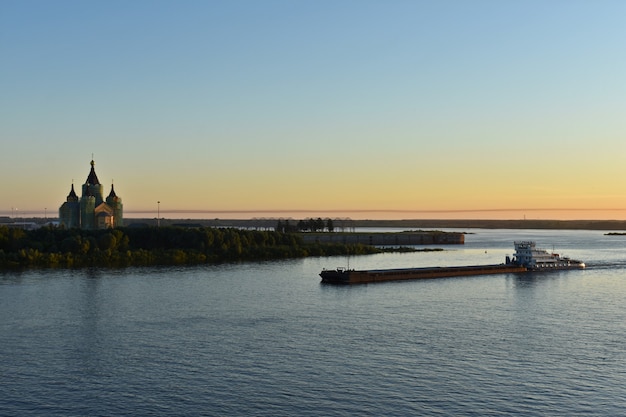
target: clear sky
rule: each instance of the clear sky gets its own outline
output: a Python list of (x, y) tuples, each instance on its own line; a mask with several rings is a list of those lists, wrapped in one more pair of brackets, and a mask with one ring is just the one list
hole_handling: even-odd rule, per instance
[(88, 176), (93, 153), (99, 178), (108, 194), (112, 180), (124, 203), (125, 217), (155, 216), (158, 204), (164, 217), (247, 218), (254, 217), (461, 218), (626, 219), (626, 1), (555, 0), (493, 1), (244, 0), (222, 1), (93, 1), (1, 0), (0, 11), (0, 215), (38, 213), (57, 214), (74, 181), (77, 191)]

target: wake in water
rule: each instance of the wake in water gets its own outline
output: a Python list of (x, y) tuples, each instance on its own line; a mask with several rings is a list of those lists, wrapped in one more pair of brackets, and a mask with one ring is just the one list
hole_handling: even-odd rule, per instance
[(612, 260), (608, 261), (604, 260), (599, 260), (586, 262), (586, 270), (605, 270), (622, 269), (626, 269), (626, 259), (622, 260)]

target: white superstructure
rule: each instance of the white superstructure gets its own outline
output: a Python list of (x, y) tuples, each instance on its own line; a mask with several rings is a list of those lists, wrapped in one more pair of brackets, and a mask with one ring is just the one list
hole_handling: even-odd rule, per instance
[(580, 269), (585, 268), (584, 262), (578, 260), (574, 260), (567, 257), (562, 257), (556, 253), (550, 253), (545, 250), (536, 248), (535, 241), (516, 241), (514, 244), (516, 252), (514, 253), (512, 262), (507, 258), (507, 263), (511, 263), (523, 266), (531, 270), (543, 270), (566, 269)]

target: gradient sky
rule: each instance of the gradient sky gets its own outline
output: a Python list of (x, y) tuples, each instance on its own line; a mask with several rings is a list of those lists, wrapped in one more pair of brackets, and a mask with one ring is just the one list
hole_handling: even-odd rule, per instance
[(0, 11), (0, 214), (58, 213), (73, 181), (78, 190), (87, 177), (93, 153), (99, 178), (108, 194), (112, 180), (124, 203), (125, 217), (155, 216), (158, 200), (164, 217), (248, 217), (465, 218), (626, 219), (626, 1), (417, 1), (318, 0), (312, 1), (81, 1), (1, 0)]

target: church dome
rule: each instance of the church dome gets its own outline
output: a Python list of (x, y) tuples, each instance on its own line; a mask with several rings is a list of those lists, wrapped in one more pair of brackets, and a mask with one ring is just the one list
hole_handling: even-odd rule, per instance
[(67, 201), (70, 202), (74, 202), (78, 201), (78, 196), (76, 193), (74, 189), (74, 184), (71, 185), (71, 190), (67, 197)]
[(109, 195), (108, 198), (117, 198), (117, 196), (114, 190), (114, 185), (112, 184), (111, 186), (111, 190)]
[(90, 172), (86, 181), (87, 184), (92, 185), (100, 185), (99, 181), (95, 172), (95, 161), (91, 160), (90, 164), (91, 168)]

